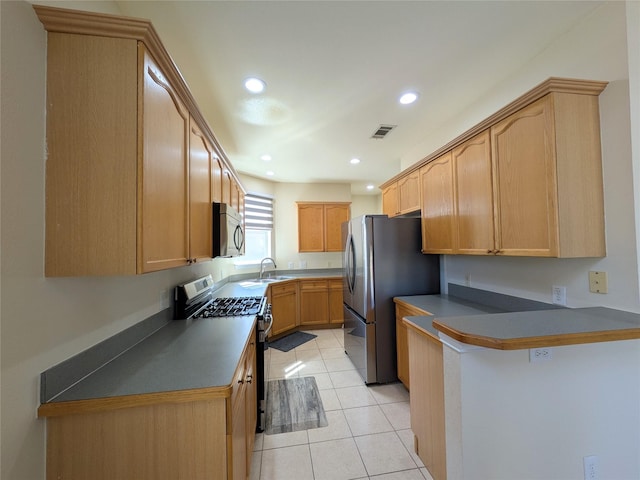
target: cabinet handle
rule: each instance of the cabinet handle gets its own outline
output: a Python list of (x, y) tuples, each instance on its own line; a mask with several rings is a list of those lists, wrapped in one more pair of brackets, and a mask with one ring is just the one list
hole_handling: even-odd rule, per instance
[(247, 375), (247, 380), (246, 380), (248, 384), (251, 384), (252, 382), (252, 375)]
[(239, 379), (238, 382), (238, 384), (243, 384), (244, 382), (244, 380), (243, 379)]

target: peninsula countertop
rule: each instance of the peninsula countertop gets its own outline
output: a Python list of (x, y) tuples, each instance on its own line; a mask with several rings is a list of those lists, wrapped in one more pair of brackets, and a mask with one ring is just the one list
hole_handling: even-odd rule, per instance
[(540, 311), (509, 312), (505, 313), (478, 315), (471, 317), (442, 317), (433, 319), (433, 328), (460, 342), (496, 349), (510, 350), (636, 339), (640, 339), (640, 315), (604, 307), (587, 307), (585, 308), (564, 308)]

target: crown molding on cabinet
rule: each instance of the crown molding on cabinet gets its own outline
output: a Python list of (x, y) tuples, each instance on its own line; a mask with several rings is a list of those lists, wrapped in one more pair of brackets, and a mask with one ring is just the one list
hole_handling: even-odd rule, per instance
[(510, 115), (550, 93), (554, 92), (578, 94), (597, 96), (604, 90), (609, 82), (555, 77), (550, 77), (498, 111), (451, 141), (380, 185), (379, 189), (383, 189), (410, 173), (419, 169), (426, 164), (468, 140), (484, 130), (501, 121)]

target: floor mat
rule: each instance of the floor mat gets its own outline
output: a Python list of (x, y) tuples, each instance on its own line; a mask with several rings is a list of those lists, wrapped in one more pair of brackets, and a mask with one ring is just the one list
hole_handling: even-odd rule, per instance
[(317, 337), (317, 335), (312, 334), (298, 331), (274, 341), (267, 343), (269, 347), (277, 349), (284, 352), (287, 352)]
[(317, 385), (314, 377), (296, 378), (272, 380), (267, 382), (267, 405), (265, 434), (269, 435), (273, 434), (291, 432), (328, 426), (327, 420)]

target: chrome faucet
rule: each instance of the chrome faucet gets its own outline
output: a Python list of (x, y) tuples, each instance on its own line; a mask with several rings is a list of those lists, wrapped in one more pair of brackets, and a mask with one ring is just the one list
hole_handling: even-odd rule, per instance
[(265, 263), (266, 262), (270, 261), (273, 265), (274, 269), (278, 267), (277, 266), (274, 260), (270, 257), (266, 257), (261, 261), (260, 266), (260, 271), (259, 278), (261, 279), (263, 278)]

